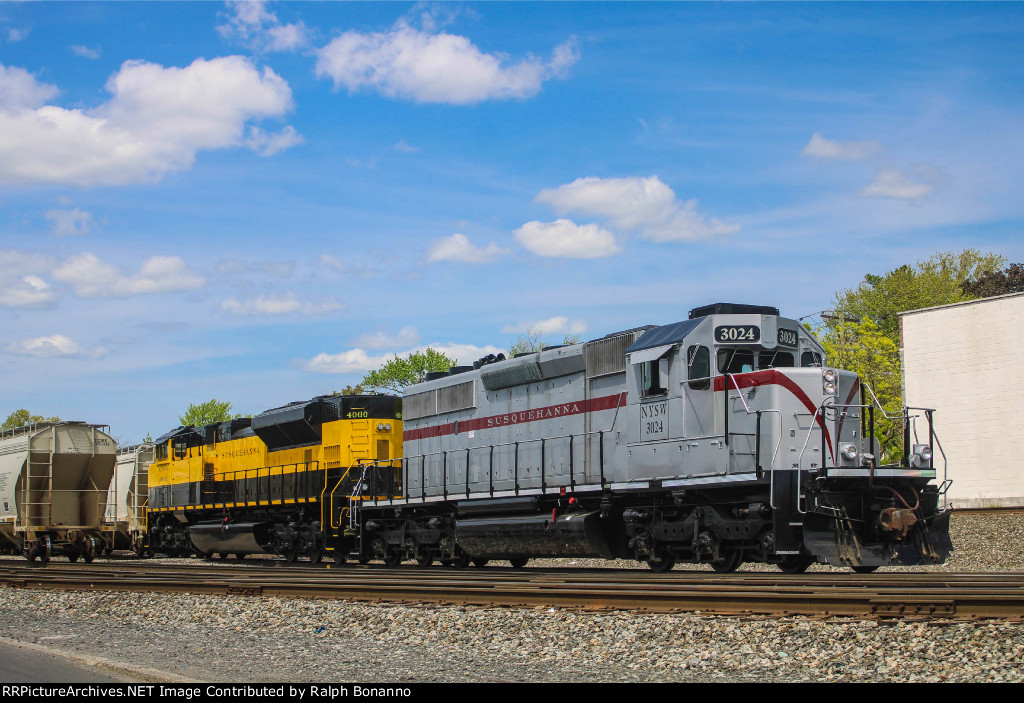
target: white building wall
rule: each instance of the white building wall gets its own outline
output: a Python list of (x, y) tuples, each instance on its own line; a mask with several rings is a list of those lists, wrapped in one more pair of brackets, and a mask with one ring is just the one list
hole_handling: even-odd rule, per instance
[[(1024, 318), (1024, 293), (1003, 296), (904, 313), (901, 317), (903, 379), (906, 402), (910, 406), (935, 408), (935, 428), (948, 462), (948, 476), (953, 482), (947, 497), (954, 508), (1024, 507)], [(919, 419), (918, 436), (923, 443), (927, 425)], [(941, 456), (936, 448), (935, 459), (941, 480)]]

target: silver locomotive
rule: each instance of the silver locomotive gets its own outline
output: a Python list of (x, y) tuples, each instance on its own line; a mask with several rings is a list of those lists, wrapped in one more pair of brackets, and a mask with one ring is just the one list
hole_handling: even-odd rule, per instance
[[(364, 502), (352, 515), (360, 560), (379, 558), (392, 565), (410, 558), (425, 566), (436, 559), (459, 566), (503, 558), (518, 567), (533, 557), (633, 558), (664, 571), (679, 561), (710, 564), (719, 572), (733, 571), (744, 561), (773, 563), (786, 572), (800, 572), (816, 561), (868, 571), (882, 565), (943, 562), (950, 550), (948, 517), (931, 452), (935, 439), (931, 410), (903, 409), (906, 451), (899, 462), (882, 465), (874, 432), (875, 413), (883, 412), (855, 373), (829, 367), (822, 347), (800, 324), (771, 307), (720, 303), (692, 310), (687, 320), (663, 326), (635, 328), (581, 344), (554, 347), (508, 360), (489, 357), (407, 388), (404, 400), (404, 454), (396, 486), (369, 487), (368, 495), (397, 496)], [(910, 426), (927, 438), (911, 444)]]

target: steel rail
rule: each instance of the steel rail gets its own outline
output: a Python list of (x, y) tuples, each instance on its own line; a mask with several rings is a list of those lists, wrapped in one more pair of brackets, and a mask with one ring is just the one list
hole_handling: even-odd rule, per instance
[(676, 572), (657, 574), (636, 570), (480, 569), (456, 570), (344, 566), (332, 568), (274, 567), (165, 566), (144, 562), (136, 565), (97, 565), (0, 566), (0, 583), (13, 587), (132, 592), (168, 592), (338, 599), (406, 603), (430, 602), (482, 606), (541, 606), (586, 609), (607, 609), (765, 616), (839, 616), (869, 618), (935, 618), (1024, 620), (1024, 573), (912, 573), (886, 574), (817, 573), (798, 576), (752, 573), (722, 575), (709, 572)]

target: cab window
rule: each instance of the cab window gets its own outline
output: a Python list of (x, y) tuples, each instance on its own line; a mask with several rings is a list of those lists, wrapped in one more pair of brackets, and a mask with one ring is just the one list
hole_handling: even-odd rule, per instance
[(819, 367), (823, 366), (821, 354), (811, 351), (804, 351), (801, 356), (801, 367)]
[(687, 353), (687, 376), (690, 388), (700, 390), (705, 390), (710, 388), (710, 381), (711, 369), (709, 348), (702, 346), (693, 345), (688, 348)]
[(640, 366), (641, 375), (640, 384), (641, 397), (667, 394), (668, 359), (664, 358), (643, 362)]

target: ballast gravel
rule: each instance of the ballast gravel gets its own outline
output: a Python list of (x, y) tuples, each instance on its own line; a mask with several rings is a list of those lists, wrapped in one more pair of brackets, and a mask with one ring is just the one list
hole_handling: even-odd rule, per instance
[[(0, 637), (112, 662), (149, 668), (149, 674), (133, 676), (153, 681), (189, 679), (212, 682), (749, 682), (828, 681), (851, 682), (1024, 682), (1024, 624), (1019, 622), (885, 621), (744, 618), (634, 612), (591, 613), (560, 609), (477, 608), (461, 606), (402, 606), (336, 601), (234, 596), (164, 595), (13, 589), (0, 587)], [(941, 570), (960, 571), (1024, 571), (1024, 513), (974, 514), (954, 514), (951, 529), (957, 552)]]

